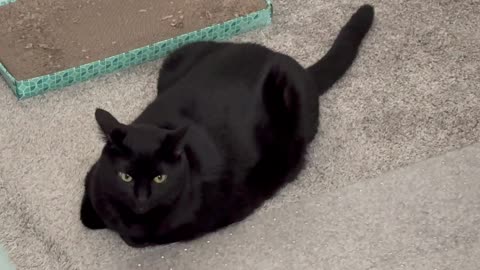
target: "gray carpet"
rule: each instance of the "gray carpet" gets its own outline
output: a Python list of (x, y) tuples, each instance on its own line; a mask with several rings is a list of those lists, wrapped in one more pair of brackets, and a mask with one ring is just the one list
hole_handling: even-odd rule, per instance
[[(191, 243), (139, 250), (129, 248), (113, 233), (86, 231), (78, 220), (83, 177), (99, 153), (101, 144), (93, 117), (95, 107), (105, 108), (124, 121), (132, 120), (155, 95), (155, 78), (160, 62), (151, 63), (18, 103), (4, 82), (0, 82), (0, 242), (4, 244), (19, 269), (200, 269), (477, 269), (480, 264), (479, 229), (480, 188), (478, 184), (480, 149), (478, 145), (381, 176), (386, 172), (478, 142), (480, 134), (480, 28), (480, 2), (476, 0), (453, 1), (445, 0), (412, 0), (408, 1), (370, 1), (376, 8), (376, 21), (362, 48), (358, 59), (345, 78), (321, 99), (321, 128), (309, 154), (309, 165), (296, 182), (285, 189), (247, 221)], [(327, 50), (341, 26), (363, 1), (305, 0), (274, 1), (275, 16), (273, 26), (234, 39), (257, 42), (293, 56), (304, 64), (311, 64)]]

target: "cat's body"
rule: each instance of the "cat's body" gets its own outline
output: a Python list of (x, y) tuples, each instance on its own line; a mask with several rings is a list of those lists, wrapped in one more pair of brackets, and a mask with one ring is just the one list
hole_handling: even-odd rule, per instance
[(129, 245), (139, 246), (189, 240), (241, 220), (250, 214), (282, 186), (295, 178), (302, 167), (306, 148), (316, 135), (318, 124), (318, 97), (343, 75), (355, 58), (357, 50), (373, 19), (373, 8), (364, 5), (343, 29), (329, 53), (320, 61), (306, 70), (290, 57), (277, 53), (258, 45), (204, 42), (188, 45), (178, 50), (165, 60), (158, 82), (158, 96), (132, 124), (123, 125), (105, 111), (97, 110), (96, 118), (106, 138), (107, 143), (98, 162), (92, 168), (86, 178), (86, 190), (82, 205), (81, 218), (84, 225), (92, 229), (107, 228), (117, 231)]

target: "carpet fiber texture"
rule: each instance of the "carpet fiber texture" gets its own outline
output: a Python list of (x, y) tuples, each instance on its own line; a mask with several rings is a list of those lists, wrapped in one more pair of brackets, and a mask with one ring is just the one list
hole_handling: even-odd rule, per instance
[[(392, 173), (385, 173), (478, 142), (480, 134), (480, 27), (480, 1), (418, 0), (390, 1), (371, 0), (376, 9), (376, 20), (360, 51), (359, 57), (346, 76), (321, 99), (321, 126), (317, 138), (310, 147), (308, 165), (299, 178), (245, 222), (190, 243), (145, 249), (130, 249), (115, 234), (105, 231), (90, 232), (80, 225), (78, 216), (84, 175), (101, 150), (101, 142), (93, 115), (95, 107), (107, 109), (124, 122), (132, 120), (155, 95), (155, 81), (160, 62), (150, 63), (42, 96), (18, 102), (4, 83), (0, 84), (0, 240), (19, 269), (77, 269), (81, 270), (152, 269), (411, 269), (477, 269), (480, 264), (479, 229), (479, 147), (475, 146)], [(340, 28), (364, 1), (354, 0), (274, 0), (275, 14), (273, 25), (234, 39), (260, 43), (294, 57), (306, 65), (313, 63), (326, 52)]]

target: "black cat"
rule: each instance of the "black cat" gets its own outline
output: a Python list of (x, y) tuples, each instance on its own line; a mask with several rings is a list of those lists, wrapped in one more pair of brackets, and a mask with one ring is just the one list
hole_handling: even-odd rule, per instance
[(317, 132), (319, 113), (319, 96), (328, 90), (347, 70), (354, 60), (362, 40), (371, 26), (374, 15), (373, 7), (364, 4), (343, 28), (326, 56), (306, 70), (290, 57), (270, 50), (259, 45), (205, 42), (190, 44), (172, 53), (164, 62), (158, 82), (158, 96), (133, 123), (126, 125), (119, 122), (108, 112), (97, 108), (95, 116), (106, 142), (103, 152), (86, 177), (85, 192), (81, 209), (81, 220), (86, 227), (93, 229), (109, 228), (119, 233), (126, 243), (133, 246), (141, 246), (186, 241), (244, 219), (269, 198), (284, 184), (294, 179), (302, 167), (306, 148)]

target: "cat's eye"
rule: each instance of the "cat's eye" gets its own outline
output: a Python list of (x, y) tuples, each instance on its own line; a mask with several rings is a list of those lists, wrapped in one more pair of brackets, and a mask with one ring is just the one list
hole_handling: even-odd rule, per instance
[(127, 174), (122, 172), (118, 172), (118, 176), (121, 177), (119, 178), (125, 182), (130, 182), (134, 179), (129, 175)]
[(159, 175), (154, 178), (153, 181), (158, 184), (165, 182), (167, 178), (167, 175), (163, 174), (164, 175)]

